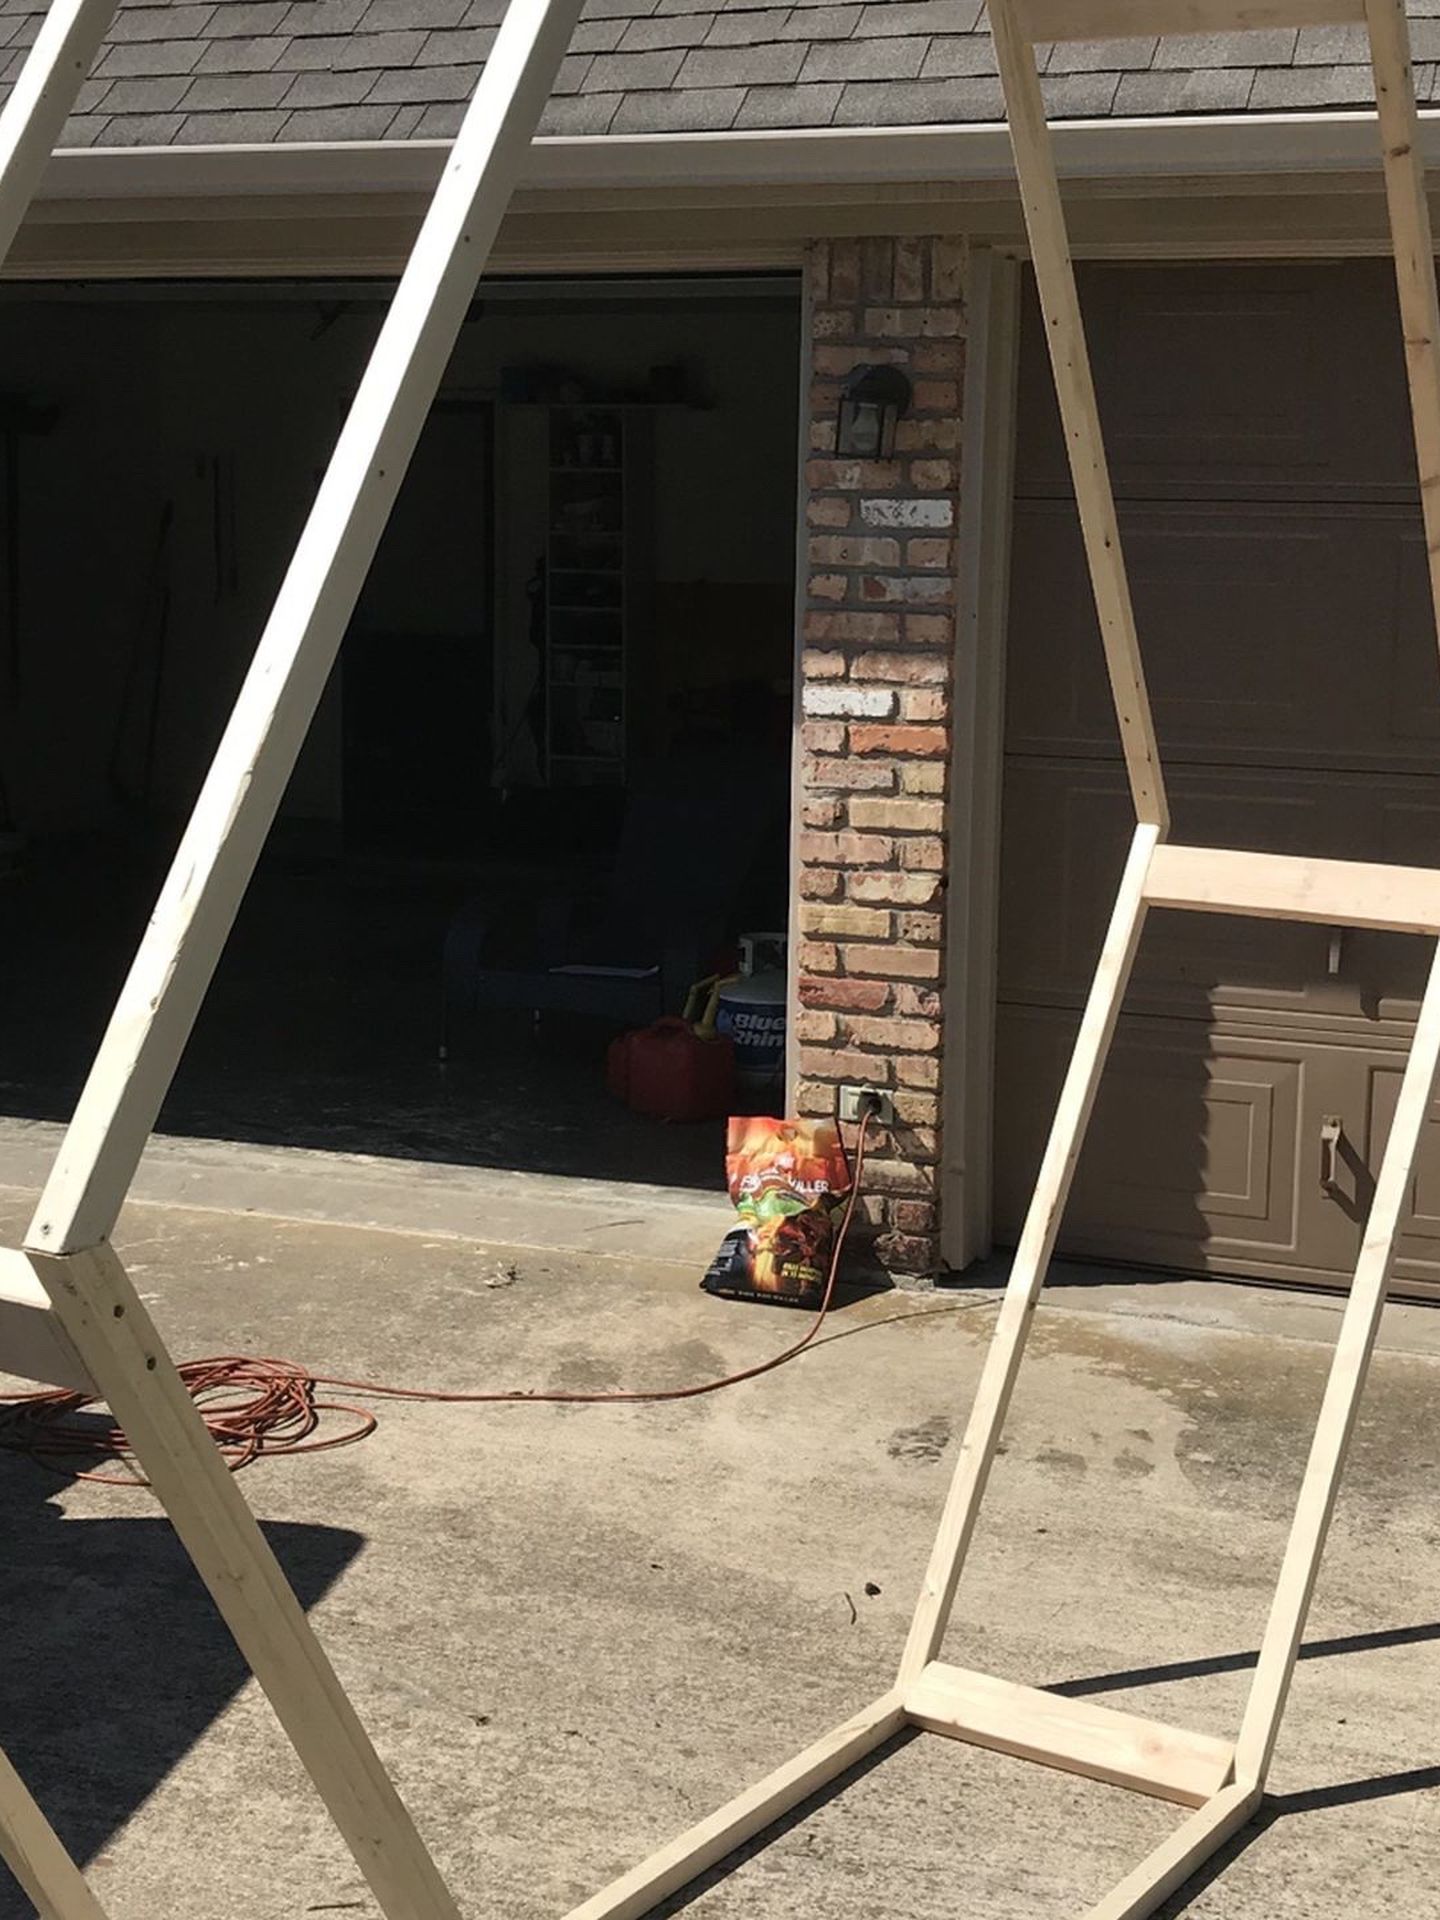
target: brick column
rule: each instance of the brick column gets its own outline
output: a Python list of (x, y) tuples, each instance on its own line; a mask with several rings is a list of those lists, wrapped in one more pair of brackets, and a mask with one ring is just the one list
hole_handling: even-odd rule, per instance
[[(800, 1110), (816, 1116), (832, 1112), (837, 1082), (865, 1082), (893, 1091), (898, 1125), (874, 1138), (867, 1183), (879, 1259), (896, 1272), (925, 1273), (937, 1266), (940, 1077), (944, 1043), (941, 992), (946, 931), (946, 815), (955, 624), (955, 539), (965, 322), (963, 242), (932, 238), (820, 242), (809, 253), (807, 309), (812, 336), (807, 503), (809, 564), (802, 667), (804, 800), (800, 832)], [(856, 365), (884, 362), (903, 368), (914, 383), (913, 409), (899, 425), (894, 459), (868, 463), (834, 456), (837, 407), (844, 378)]]

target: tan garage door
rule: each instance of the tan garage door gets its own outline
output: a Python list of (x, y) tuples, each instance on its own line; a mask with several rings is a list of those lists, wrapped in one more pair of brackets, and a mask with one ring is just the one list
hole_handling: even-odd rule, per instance
[[(1142, 637), (1179, 841), (1440, 865), (1440, 693), (1390, 270), (1382, 262), (1307, 267), (1090, 268), (1081, 275)], [(1426, 942), (1401, 936), (1162, 913), (1152, 915), (1061, 1241), (1065, 1252), (1182, 1268), (1337, 1283), (1348, 1277), (1394, 1102), (1427, 959)], [(997, 1083), (997, 1214), (1002, 1241), (1018, 1230), (1129, 833), (1128, 802), (1037, 317), (1025, 330), (1008, 674)], [(1440, 1291), (1440, 1108), (1436, 1108), (1400, 1273)]]

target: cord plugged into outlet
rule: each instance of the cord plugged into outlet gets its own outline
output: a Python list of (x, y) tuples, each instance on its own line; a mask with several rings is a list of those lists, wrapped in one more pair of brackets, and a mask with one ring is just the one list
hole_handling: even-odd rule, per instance
[(839, 1088), (837, 1110), (840, 1121), (856, 1125), (867, 1119), (878, 1126), (893, 1127), (895, 1118), (892, 1096), (883, 1090), (867, 1086), (843, 1085)]

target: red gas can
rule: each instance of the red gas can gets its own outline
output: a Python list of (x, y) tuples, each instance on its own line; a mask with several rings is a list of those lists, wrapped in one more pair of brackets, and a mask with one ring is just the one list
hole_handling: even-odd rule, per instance
[(644, 1029), (627, 1032), (612, 1043), (607, 1055), (607, 1082), (611, 1091), (634, 1111), (668, 1121), (693, 1121), (727, 1116), (734, 1104), (735, 1076), (733, 1048), (729, 1038), (701, 1039), (684, 1019), (669, 1016)]

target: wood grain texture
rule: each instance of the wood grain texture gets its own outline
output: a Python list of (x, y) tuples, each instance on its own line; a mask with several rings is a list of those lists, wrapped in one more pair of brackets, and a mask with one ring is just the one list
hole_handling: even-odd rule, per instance
[(981, 1673), (934, 1662), (903, 1692), (906, 1717), (927, 1730), (1191, 1807), (1202, 1806), (1230, 1781), (1234, 1743), (1165, 1725), (1078, 1699), (1019, 1685)]
[(1146, 899), (1152, 906), (1285, 920), (1379, 928), (1417, 933), (1440, 932), (1440, 871), (1425, 869), (1164, 844), (1157, 848), (1146, 885)]
[(87, 1392), (94, 1390), (88, 1373), (54, 1313), (47, 1295), (37, 1280), (27, 1257), (21, 1252), (0, 1247), (0, 1371), (43, 1386), (66, 1388)]

